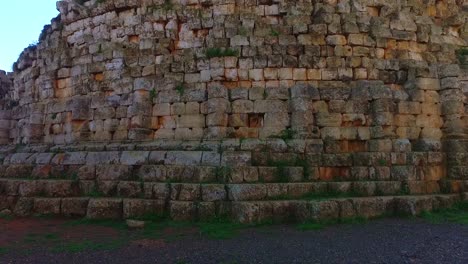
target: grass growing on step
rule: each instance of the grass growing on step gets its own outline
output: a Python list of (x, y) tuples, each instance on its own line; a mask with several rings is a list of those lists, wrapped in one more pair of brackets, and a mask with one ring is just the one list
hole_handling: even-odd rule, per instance
[(185, 87), (181, 84), (180, 84), (178, 85), (177, 85), (175, 89), (176, 89), (176, 90), (179, 95), (179, 96), (183, 96), (185, 91)]
[(205, 52), (205, 54), (207, 58), (224, 57), (228, 57), (233, 56), (237, 57), (238, 55), (238, 51), (228, 48), (224, 49), (218, 48), (208, 48)]
[(326, 227), (339, 224), (363, 224), (367, 223), (368, 219), (361, 217), (354, 217), (350, 218), (345, 218), (337, 220), (320, 221), (316, 221), (312, 220), (311, 221), (307, 221), (296, 226), (300, 231), (319, 230), (323, 229)]
[(98, 189), (96, 186), (93, 186), (91, 190), (87, 193), (87, 196), (95, 198), (102, 197), (106, 196), (100, 191)]
[(289, 180), (289, 178), (286, 171), (286, 167), (291, 166), (292, 163), (287, 161), (276, 161), (268, 160), (267, 162), (268, 166), (276, 167), (276, 173), (275, 171), (276, 180), (281, 183), (287, 183)]
[(13, 215), (9, 214), (0, 214), (0, 219), (9, 221), (14, 219)]
[(271, 29), (270, 34), (271, 36), (278, 37), (280, 35), (279, 31), (275, 30), (276, 29)]
[(209, 238), (216, 239), (226, 239), (231, 238), (237, 235), (241, 229), (248, 227), (250, 225), (245, 225), (231, 220), (226, 217), (222, 217), (214, 218), (210, 220), (193, 222), (181, 221), (173, 221), (169, 219), (163, 219), (156, 216), (153, 221), (146, 221), (145, 227), (142, 231), (142, 236), (148, 238), (161, 237), (164, 229), (170, 228), (174, 228), (180, 231), (184, 229), (197, 228), (200, 234)]
[(282, 139), (286, 141), (286, 140), (290, 140), (294, 138), (294, 137), (297, 133), (297, 131), (296, 131), (291, 128), (287, 128), (280, 132), (280, 134), (271, 136), (270, 138), (278, 138)]
[(215, 168), (215, 174), (217, 182), (222, 183), (227, 183), (232, 173), (232, 168), (228, 166), (219, 166)]
[(465, 64), (467, 62), (466, 58), (468, 55), (468, 48), (463, 48), (456, 51), (456, 56), (459, 61), (460, 64)]
[(0, 247), (0, 256), (8, 253), (9, 250), (6, 248)]
[(199, 229), (201, 234), (214, 239), (228, 239), (233, 237), (237, 235), (241, 229), (245, 228), (248, 226), (243, 224), (231, 221), (227, 218), (216, 218), (209, 221), (204, 222), (200, 222), (196, 224)]
[(461, 224), (468, 225), (468, 202), (461, 202), (454, 205), (453, 207), (444, 209), (436, 210), (432, 212), (423, 212), (421, 215), (422, 218), (432, 223), (440, 223), (453, 222)]
[[(148, 214), (141, 217), (136, 217), (137, 220), (145, 221), (145, 227), (141, 230), (136, 231), (135, 237), (150, 238), (148, 239), (160, 238), (169, 239), (181, 236), (183, 235), (185, 231), (196, 228), (200, 234), (212, 239), (228, 239), (234, 237), (243, 229), (250, 227), (258, 227), (272, 224), (272, 222), (266, 221), (253, 224), (243, 224), (232, 220), (227, 217), (218, 217), (203, 221), (174, 221), (169, 219), (170, 216), (158, 214)], [(108, 227), (122, 231), (128, 229), (126, 225), (125, 221), (113, 220), (97, 220), (85, 218), (69, 222), (65, 225), (71, 226), (86, 225), (95, 225)], [(88, 243), (81, 243), (83, 244), (71, 245), (70, 246), (72, 252), (76, 248), (88, 248)], [(167, 229), (172, 229), (176, 230), (175, 233), (168, 235), (163, 232)]]
[(151, 89), (153, 90), (150, 90), (149, 94), (150, 98), (150, 101), (153, 102), (153, 101), (156, 97), (157, 96), (157, 92), (155, 88)]

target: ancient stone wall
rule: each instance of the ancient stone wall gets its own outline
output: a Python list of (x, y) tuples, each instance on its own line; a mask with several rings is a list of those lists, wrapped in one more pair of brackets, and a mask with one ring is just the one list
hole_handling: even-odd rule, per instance
[[(453, 94), (458, 71), (455, 51), (465, 44), (466, 31), (465, 14), (454, 0), (433, 5), (410, 1), (197, 1), (179, 3), (175, 1), (105, 1), (99, 5), (90, 0), (83, 5), (63, 1), (58, 4), (62, 17), (46, 29), (37, 48), (26, 51), (17, 63), (14, 96), (20, 103), (18, 114), (13, 117), (18, 124), (12, 136), (15, 143), (42, 142), (58, 144), (87, 141), (110, 141), (166, 139), (266, 138), (289, 129), (294, 130), (299, 138), (329, 138), (335, 140), (367, 140), (372, 138), (441, 139), (444, 125), (441, 96), (447, 88)], [(464, 109), (448, 104), (459, 116)]]
[[(38, 45), (25, 50), (15, 65), (14, 86), (9, 93), (15, 103), (9, 107), (10, 144), (4, 148), (3, 178), (10, 179), (18, 175), (32, 175), (35, 181), (3, 180), (3, 194), (13, 199), (7, 206), (21, 212), (27, 208), (31, 211), (37, 198), (41, 206), (36, 211), (45, 210), (43, 204), (62, 203), (58, 213), (70, 212), (67, 206), (86, 204), (79, 213), (94, 216), (95, 208), (106, 208), (121, 216), (134, 206), (141, 209), (154, 202), (178, 218), (215, 214), (230, 208), (237, 218), (258, 220), (263, 211), (288, 210), (284, 215), (301, 215), (310, 205), (272, 203), (281, 197), (285, 200), (301, 197), (309, 193), (352, 193), (358, 196), (392, 196), (406, 194), (417, 195), (468, 191), (467, 94), (466, 68), (460, 66), (468, 39), (467, 7), (465, 1), (359, 0), (298, 1), (278, 0), (134, 0), (78, 1), (58, 1), (59, 16), (43, 31)], [(392, 211), (399, 200), (392, 198), (373, 206)], [(88, 198), (97, 192), (104, 197), (125, 197), (104, 202)], [(334, 201), (333, 215), (343, 213), (347, 205)], [(45, 202), (40, 194), (55, 199)], [(62, 199), (76, 197), (75, 203)]]
[(10, 109), (15, 105), (12, 105), (11, 97), (11, 93), (13, 85), (13, 80), (12, 75), (0, 70), (0, 144), (8, 144), (10, 141), (10, 127), (11, 112)]

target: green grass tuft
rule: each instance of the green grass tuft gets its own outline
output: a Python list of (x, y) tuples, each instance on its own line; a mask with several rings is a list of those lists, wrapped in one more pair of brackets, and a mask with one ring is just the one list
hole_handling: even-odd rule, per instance
[(336, 220), (318, 221), (313, 220), (302, 223), (297, 225), (296, 228), (301, 231), (318, 230), (324, 229), (325, 228), (329, 226), (340, 224), (346, 224), (350, 225), (363, 224), (367, 223), (368, 221), (366, 218), (362, 217), (352, 217), (350, 218), (345, 218)]
[(461, 202), (454, 205), (453, 207), (444, 209), (436, 210), (432, 212), (423, 212), (420, 217), (432, 223), (437, 223), (435, 224), (451, 222), (468, 225), (468, 202)]
[(458, 59), (460, 64), (465, 65), (463, 64), (468, 64), (468, 48), (461, 48), (455, 52), (457, 59)]
[(270, 138), (278, 138), (282, 139), (286, 141), (286, 140), (290, 140), (294, 138), (294, 137), (297, 133), (298, 132), (290, 128), (288, 128), (280, 132), (280, 134), (271, 136)]
[(149, 97), (150, 95), (150, 101), (153, 102), (153, 101), (156, 97), (157, 96), (157, 92), (155, 88), (154, 87), (151, 91), (150, 89)]
[(238, 51), (228, 48), (224, 49), (218, 48), (208, 48), (205, 52), (205, 54), (207, 58), (224, 57), (234, 56), (237, 57), (238, 55)]
[(14, 219), (13, 215), (9, 214), (0, 214), (0, 219), (9, 221)]
[(217, 218), (210, 221), (202, 222), (197, 223), (197, 227), (199, 228), (201, 234), (214, 239), (227, 239), (235, 237), (239, 232), (242, 229), (248, 226), (240, 223), (234, 222), (226, 218)]
[(0, 247), (0, 256), (3, 255), (7, 254), (9, 250), (6, 248)]
[(271, 36), (278, 37), (280, 34), (277, 30), (273, 29), (271, 29), (270, 34)]
[(181, 84), (180, 84), (176, 86), (176, 90), (180, 96), (184, 96), (183, 95), (185, 91), (185, 87)]
[(93, 186), (92, 188), (86, 195), (90, 197), (96, 198), (100, 197), (104, 197), (105, 196), (101, 191), (100, 192), (96, 186)]

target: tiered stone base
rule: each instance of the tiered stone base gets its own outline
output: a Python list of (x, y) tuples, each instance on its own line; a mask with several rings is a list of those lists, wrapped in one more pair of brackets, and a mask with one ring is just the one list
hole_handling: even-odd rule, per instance
[(245, 223), (268, 221), (290, 221), (320, 220), (357, 217), (373, 217), (403, 213), (415, 215), (422, 211), (448, 207), (463, 199), (467, 200), (468, 182), (463, 174), (458, 174), (458, 179), (447, 178), (444, 172), (444, 155), (440, 152), (368, 152), (327, 154), (322, 140), (296, 140), (269, 139), (267, 140), (238, 140), (185, 142), (167, 141), (110, 145), (101, 144), (57, 146), (50, 148), (45, 145), (4, 147), (0, 154), (3, 160), (0, 171), (0, 211), (8, 210), (18, 215), (49, 214), (95, 218), (135, 218), (151, 214), (167, 215), (176, 220), (206, 220), (216, 217), (226, 217)]
[(87, 217), (93, 219), (122, 219), (135, 218), (153, 215), (168, 215), (171, 219), (179, 221), (204, 221), (221, 217), (225, 217), (243, 223), (259, 223), (267, 221), (280, 222), (322, 221), (353, 218), (357, 217), (372, 218), (383, 216), (402, 215), (417, 215), (425, 211), (430, 211), (453, 206), (456, 202), (468, 201), (468, 193), (462, 194), (395, 196), (338, 198), (328, 198), (324, 200), (277, 200), (255, 201), (219, 201), (215, 202), (171, 201), (166, 202), (161, 200), (120, 198), (92, 198), (88, 197), (58, 198), (30, 197), (1, 196), (2, 202), (0, 203), (2, 207), (9, 206), (13, 209), (15, 214), (24, 216), (29, 215), (55, 215)]

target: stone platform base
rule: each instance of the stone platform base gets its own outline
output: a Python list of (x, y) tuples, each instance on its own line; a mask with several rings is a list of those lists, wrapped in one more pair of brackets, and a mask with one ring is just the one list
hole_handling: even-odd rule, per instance
[[(390, 152), (370, 151), (350, 153), (328, 153), (327, 146), (332, 143), (317, 139), (303, 140), (286, 140), (278, 139), (258, 140), (238, 140), (180, 142), (166, 141), (120, 144), (95, 143), (86, 145), (49, 146), (45, 145), (15, 146), (6, 146), (0, 149), (0, 211), (8, 210), (18, 215), (49, 214), (95, 218), (134, 218), (152, 214), (167, 215), (176, 220), (205, 220), (215, 217), (226, 217), (245, 223), (259, 222), (269, 220), (280, 221), (302, 221), (314, 219), (319, 220), (355, 217), (374, 217), (382, 215), (402, 213), (414, 215), (422, 211), (451, 206), (454, 202), (467, 197), (461, 194), (468, 192), (468, 174), (456, 173), (454, 178), (446, 173), (445, 153), (432, 150), (422, 150), (401, 152), (396, 149)], [(451, 158), (451, 168), (459, 168), (458, 163), (464, 164), (464, 158)]]
[(345, 219), (357, 217), (372, 218), (383, 216), (402, 215), (417, 215), (425, 211), (430, 211), (453, 206), (456, 202), (468, 201), (468, 193), (440, 195), (400, 196), (333, 198), (322, 200), (302, 200), (250, 201), (230, 202), (224, 201), (214, 202), (166, 201), (145, 199), (99, 198), (82, 197), (78, 198), (50, 198), (1, 196), (0, 208), (11, 208), (14, 214), (22, 216), (35, 215), (58, 215), (80, 217), (86, 217), (92, 219), (122, 219), (135, 218), (153, 215), (168, 215), (172, 220), (181, 221), (204, 221), (220, 217), (226, 217), (242, 223), (259, 223), (267, 221), (280, 222), (324, 221), (328, 220)]

